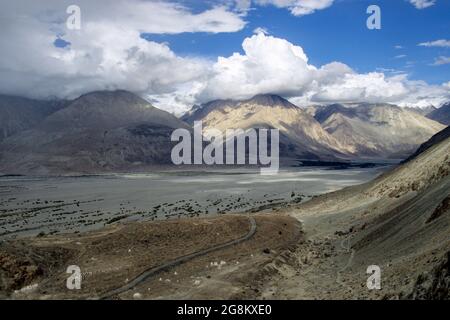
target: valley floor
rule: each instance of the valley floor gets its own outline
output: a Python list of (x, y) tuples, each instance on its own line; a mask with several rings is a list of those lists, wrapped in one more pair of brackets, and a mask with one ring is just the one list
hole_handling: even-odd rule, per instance
[(314, 196), (369, 181), (389, 167), (384, 166), (372, 168), (355, 168), (344, 170), (338, 170), (330, 168), (287, 168), (272, 176), (261, 176), (259, 170), (241, 169), (225, 169), (194, 171), (172, 171), (152, 172), (148, 174), (122, 174), (95, 176), (67, 177), (0, 177), (0, 239), (14, 239), (39, 235), (51, 235), (63, 233), (81, 233), (100, 229), (114, 222), (149, 221), (157, 221), (193, 217), (211, 217), (223, 214), (269, 211), (273, 208), (280, 207), (286, 204), (303, 202)]
[[(406, 298), (449, 299), (449, 280), (450, 224), (450, 177), (448, 173), (449, 162), (447, 155), (445, 162), (428, 163), (421, 188), (417, 183), (417, 164), (408, 164), (412, 170), (398, 169), (369, 183), (314, 197), (305, 203), (282, 206), (270, 213), (222, 215), (218, 217), (181, 219), (171, 221), (137, 222), (116, 222), (101, 230), (80, 234), (70, 234), (27, 238), (9, 241), (0, 246), (0, 291), (3, 298), (22, 299), (295, 299), (402, 299)], [(81, 290), (69, 290), (66, 286), (67, 275), (66, 270), (69, 265), (79, 265), (83, 276)], [(367, 268), (373, 264), (381, 268), (381, 290), (368, 290), (367, 285)], [(406, 176), (414, 171), (414, 177)]]

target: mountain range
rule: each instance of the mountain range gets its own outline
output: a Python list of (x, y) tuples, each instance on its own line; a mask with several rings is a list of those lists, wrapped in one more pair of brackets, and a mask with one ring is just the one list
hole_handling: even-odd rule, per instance
[(169, 113), (153, 107), (149, 102), (129, 92), (119, 90), (88, 93), (74, 100), (41, 101), (9, 96), (0, 96), (0, 172), (7, 174), (37, 174), (88, 173), (144, 170), (150, 166), (171, 164), (170, 152), (174, 144), (170, 138), (173, 129), (182, 128), (190, 130), (194, 121), (203, 121), (204, 129), (213, 128), (221, 130), (236, 128), (276, 128), (280, 130), (280, 155), (284, 158), (327, 161), (341, 161), (368, 159), (407, 158), (423, 143), (446, 126), (428, 118), (415, 111), (386, 104), (364, 104), (317, 106), (306, 109), (298, 107), (278, 95), (259, 95), (247, 100), (217, 100), (195, 107), (179, 119)]
[(384, 104), (369, 104), (364, 103), (348, 105), (336, 104), (317, 108), (314, 117), (328, 133), (343, 144), (355, 154), (361, 157), (377, 158), (393, 158), (400, 159), (408, 156), (417, 149), (417, 146), (424, 142), (436, 133), (445, 128), (445, 126), (420, 114), (394, 105)]
[(242, 101), (222, 100), (211, 102), (195, 108), (180, 119), (192, 125), (196, 121), (202, 121), (204, 129), (214, 128), (223, 131), (227, 129), (275, 128), (280, 130), (280, 155), (286, 157), (296, 157), (306, 159), (334, 160), (338, 158), (351, 158), (351, 153), (338, 141), (324, 130), (314, 118), (304, 111), (281, 97), (273, 95), (258, 95), (251, 99)]
[(424, 116), (429, 116), (427, 115), (434, 111), (439, 109), (431, 105), (430, 106), (421, 108), (419, 107), (402, 107), (405, 109), (409, 111), (412, 111), (420, 114)]
[(49, 115), (67, 106), (69, 102), (64, 100), (54, 100), (46, 101), (36, 100), (13, 96), (4, 95), (0, 95), (0, 141), (1, 141), (15, 134), (33, 127), (43, 121)]
[(230, 128), (246, 128), (265, 127), (278, 128), (280, 132), (280, 155), (309, 159), (352, 159), (356, 158), (377, 159), (403, 159), (412, 154), (420, 145), (446, 126), (428, 118), (415, 111), (388, 104), (369, 104), (365, 103), (344, 105), (340, 104), (335, 104), (324, 106), (318, 106), (302, 109), (297, 107), (281, 97), (270, 95), (261, 95), (248, 100), (240, 101), (224, 100), (214, 101), (201, 106), (194, 107), (192, 111), (188, 113), (181, 119), (191, 124), (195, 121), (202, 120), (204, 127), (221, 129)]
[(440, 108), (433, 111), (428, 114), (427, 113), (427, 117), (431, 119), (439, 122), (445, 125), (450, 125), (450, 102), (448, 102), (440, 107)]
[(54, 112), (27, 131), (23, 131), (4, 140), (1, 146), (0, 171), (14, 174), (31, 173), (44, 174), (70, 172), (80, 172), (91, 173), (107, 171), (126, 171), (151, 165), (170, 164), (170, 155), (172, 147), (170, 136), (175, 128), (189, 128), (187, 125), (171, 114), (151, 106), (148, 102), (133, 94), (125, 91), (115, 91), (113, 92), (95, 92), (84, 95), (71, 102), (64, 108)]

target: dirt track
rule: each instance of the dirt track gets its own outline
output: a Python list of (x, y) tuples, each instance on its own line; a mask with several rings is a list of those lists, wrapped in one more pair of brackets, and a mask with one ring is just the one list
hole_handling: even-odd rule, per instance
[(107, 299), (132, 289), (143, 282), (150, 277), (154, 276), (162, 271), (167, 270), (171, 268), (201, 256), (229, 247), (233, 246), (248, 240), (253, 237), (256, 231), (257, 227), (255, 219), (253, 217), (249, 217), (250, 229), (248, 233), (243, 237), (221, 244), (213, 246), (209, 248), (205, 249), (199, 251), (176, 259), (165, 263), (159, 266), (145, 271), (140, 275), (136, 278), (129, 282), (125, 285), (121, 287), (111, 291), (103, 295), (101, 299)]
[[(11, 260), (28, 257), (24, 264), (41, 270), (18, 284), (11, 280), (8, 287), (2, 289), (4, 294), (12, 298), (39, 299), (94, 299), (104, 296), (131, 300), (136, 293), (144, 299), (175, 298), (186, 298), (190, 299), (214, 297), (223, 299), (247, 295), (255, 281), (255, 272), (300, 241), (302, 237), (300, 224), (293, 218), (283, 215), (257, 215), (251, 218), (241, 215), (225, 215), (217, 218), (199, 218), (174, 221), (120, 224), (115, 225), (101, 231), (80, 235), (52, 236), (14, 241), (0, 247), (0, 254)], [(77, 265), (82, 269), (82, 290), (67, 290), (65, 281), (69, 275), (65, 272), (68, 265)], [(26, 292), (13, 292), (29, 284), (39, 284)], [(17, 279), (18, 275), (11, 272), (8, 279)], [(48, 256), (42, 261), (34, 252), (40, 252), (39, 256)], [(256, 225), (251, 224), (254, 218)]]

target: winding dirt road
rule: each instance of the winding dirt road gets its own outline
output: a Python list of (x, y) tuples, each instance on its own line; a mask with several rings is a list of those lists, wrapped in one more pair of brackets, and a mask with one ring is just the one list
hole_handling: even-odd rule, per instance
[(183, 256), (171, 261), (165, 263), (157, 267), (152, 268), (145, 271), (137, 277), (130, 281), (128, 283), (121, 287), (110, 291), (101, 296), (100, 299), (104, 300), (125, 292), (132, 289), (146, 280), (151, 277), (160, 272), (165, 271), (171, 268), (179, 265), (198, 257), (226, 248), (239, 244), (248, 240), (253, 237), (256, 232), (257, 227), (255, 218), (249, 216), (250, 228), (249, 232), (244, 236), (238, 239), (232, 240), (228, 242), (221, 244), (187, 255)]

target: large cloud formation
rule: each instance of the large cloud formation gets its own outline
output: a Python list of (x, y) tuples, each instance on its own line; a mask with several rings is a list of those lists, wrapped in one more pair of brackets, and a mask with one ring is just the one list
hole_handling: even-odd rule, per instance
[(317, 10), (321, 10), (325, 9), (329, 7), (333, 4), (334, 0), (255, 0), (256, 3), (260, 5), (266, 5), (270, 4), (280, 8), (288, 8), (293, 15), (297, 16), (301, 16), (311, 14)]
[[(157, 33), (203, 32), (213, 33), (238, 31), (245, 27), (245, 10), (249, 8), (250, 2), (243, 0), (236, 1), (234, 6), (222, 5), (194, 13), (181, 5), (168, 2), (134, 0), (98, 1), (79, 1), (82, 15), (82, 30), (67, 30), (64, 25), (67, 18), (66, 9), (71, 1), (51, 0), (41, 3), (17, 0), (5, 4), (0, 14), (0, 44), (2, 51), (0, 58), (0, 92), (42, 98), (52, 97), (73, 98), (89, 91), (100, 90), (125, 89), (139, 94), (153, 102), (158, 107), (180, 114), (194, 104), (222, 98), (243, 99), (262, 93), (280, 94), (299, 104), (360, 101), (396, 103), (402, 105), (426, 106), (430, 104), (437, 105), (449, 99), (449, 85), (432, 86), (420, 81), (410, 81), (405, 74), (388, 76), (381, 72), (359, 74), (343, 63), (334, 62), (321, 66), (315, 66), (309, 63), (307, 55), (301, 47), (283, 39), (268, 35), (259, 28), (256, 34), (243, 40), (243, 52), (214, 60), (176, 55), (167, 44), (146, 40), (141, 37), (142, 32)], [(57, 37), (71, 44), (63, 48), (55, 47), (53, 43)], [(305, 4), (309, 1), (279, 1), (279, 3)]]
[[(142, 32), (167, 34), (186, 32), (207, 32), (212, 33), (235, 32), (245, 27), (245, 21), (236, 13), (223, 6), (215, 7), (195, 14), (176, 3), (153, 1), (131, 0), (118, 0), (78, 1), (81, 12), (81, 30), (70, 30), (66, 29), (67, 9), (72, 1), (49, 0), (43, 1), (16, 0), (3, 4), (0, 14), (0, 46), (2, 50), (0, 57), (0, 92), (38, 97), (56, 96), (72, 98), (89, 90), (122, 88), (141, 93), (160, 94), (176, 91), (178, 87), (203, 77), (207, 72), (208, 64), (201, 59), (179, 57), (174, 54), (166, 44), (147, 41), (141, 37)], [(62, 48), (55, 47), (54, 42), (58, 36), (71, 45)]]
[(431, 104), (438, 105), (450, 98), (450, 94), (448, 88), (444, 86), (430, 86), (424, 82), (410, 81), (405, 74), (388, 76), (380, 72), (374, 72), (363, 74), (358, 74), (345, 64), (338, 62), (332, 62), (318, 68), (308, 63), (308, 59), (302, 48), (282, 39), (276, 38), (261, 32), (244, 40), (243, 45), (244, 55), (236, 53), (227, 58), (220, 56), (213, 67), (213, 71), (204, 88), (197, 97), (203, 101), (220, 98), (224, 99), (232, 97), (240, 99), (247, 98), (260, 93), (274, 93), (289, 97), (298, 104), (342, 102), (385, 102), (403, 105), (427, 106)]

